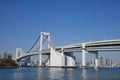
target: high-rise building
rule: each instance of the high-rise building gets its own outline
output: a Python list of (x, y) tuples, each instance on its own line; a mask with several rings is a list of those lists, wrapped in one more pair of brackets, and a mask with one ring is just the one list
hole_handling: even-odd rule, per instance
[(113, 63), (111, 59), (107, 58), (103, 59), (103, 61), (104, 65), (102, 66), (107, 67), (112, 67)]
[(111, 59), (110, 58), (108, 62), (110, 68), (111, 66), (112, 68), (112, 64), (113, 64)]
[(1, 53), (0, 55), (0, 60), (1, 58)]
[(91, 59), (90, 62), (90, 66), (95, 66), (95, 59)]
[(3, 54), (3, 58), (6, 59), (8, 58), (7, 54), (8, 56), (8, 52), (4, 52)]
[(104, 65), (104, 58), (102, 57), (99, 58), (99, 63), (102, 68)]
[(111, 66), (111, 60), (110, 59), (106, 59), (106, 66)]
[(12, 59), (12, 57), (11, 52), (8, 56), (8, 59)]
[(107, 59), (107, 66), (112, 67), (112, 60), (111, 59)]
[(4, 52), (3, 54), (3, 58), (6, 59), (12, 59), (12, 54), (8, 52)]

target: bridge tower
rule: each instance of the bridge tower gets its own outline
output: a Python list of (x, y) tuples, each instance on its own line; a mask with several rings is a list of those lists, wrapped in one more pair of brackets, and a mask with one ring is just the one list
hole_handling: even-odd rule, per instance
[[(15, 59), (16, 59), (23, 55), (23, 51), (22, 48), (16, 48), (16, 54)], [(19, 62), (18, 63), (21, 67), (21, 62)]]
[[(50, 33), (46, 32), (41, 32), (40, 35), (40, 48), (39, 61), (39, 66), (43, 66), (42, 63), (42, 55), (43, 45), (45, 41), (47, 38), (48, 40), (47, 39), (48, 42), (47, 48), (50, 49), (51, 44), (51, 40)], [(46, 38), (44, 41), (43, 39), (45, 35), (46, 37)]]
[(16, 58), (15, 56), (16, 59), (22, 55), (23, 51), (21, 48), (16, 48)]

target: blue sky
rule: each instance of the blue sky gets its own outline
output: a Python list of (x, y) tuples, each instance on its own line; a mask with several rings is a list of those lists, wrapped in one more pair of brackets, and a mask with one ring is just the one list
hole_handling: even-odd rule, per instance
[[(74, 43), (81, 42), (92, 41), (110, 39), (120, 39), (120, 1), (118, 0), (0, 0), (0, 51), (1, 53), (7, 51), (9, 51), (15, 53), (16, 46), (17, 47), (22, 47), (26, 52), (32, 45), (42, 31), (46, 32), (50, 32), (54, 37), (61, 45)], [(110, 55), (113, 56), (113, 54)]]

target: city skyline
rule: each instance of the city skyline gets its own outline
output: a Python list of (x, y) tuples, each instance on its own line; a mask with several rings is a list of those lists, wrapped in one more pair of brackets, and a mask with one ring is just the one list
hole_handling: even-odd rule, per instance
[[(62, 45), (76, 43), (83, 42), (96, 41), (103, 40), (116, 39), (120, 39), (120, 15), (119, 17), (120, 11), (120, 4), (119, 6), (120, 1), (118, 0), (115, 1), (111, 0), (107, 1), (109, 0), (94, 1), (96, 0), (88, 1), (90, 0), (84, 1), (34, 1), (12, 1), (6, 0), (8, 1), (0, 1), (0, 12), (1, 10), (0, 17), (0, 53), (2, 53), (6, 51), (9, 51), (15, 54), (16, 47), (17, 48), (23, 48), (25, 52), (26, 51), (29, 50), (35, 41), (42, 31), (49, 32), (50, 32), (57, 41), (58, 43)], [(120, 62), (119, 56), (120, 56), (119, 51), (117, 52), (107, 52), (110, 55), (106, 54), (102, 54), (102, 56), (107, 56), (114, 59), (115, 61)], [(106, 53), (106, 52), (102, 52), (102, 53)]]

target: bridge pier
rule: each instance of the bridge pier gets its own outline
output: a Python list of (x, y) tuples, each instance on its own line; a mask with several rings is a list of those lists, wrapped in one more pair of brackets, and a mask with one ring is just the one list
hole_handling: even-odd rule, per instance
[(49, 67), (63, 67), (65, 65), (64, 62), (64, 56), (65, 58), (64, 54), (61, 53), (56, 51), (56, 50), (51, 47), (50, 50), (50, 62)]
[(39, 67), (43, 66), (42, 65), (42, 54), (40, 52), (39, 57)]
[(86, 63), (86, 55), (87, 51), (85, 49), (85, 44), (83, 42), (82, 47), (82, 64), (81, 68), (84, 69), (86, 69), (87, 68)]
[(86, 51), (84, 50), (82, 50), (82, 64), (81, 68), (84, 69), (86, 69), (87, 68), (86, 63)]
[(98, 52), (96, 50), (95, 55), (95, 69), (98, 69), (99, 67), (99, 63), (98, 56)]
[(73, 52), (69, 52), (71, 53), (65, 53), (65, 66), (68, 67), (76, 67), (75, 61), (76, 59), (74, 55), (73, 56)]
[(60, 67), (64, 68), (62, 67), (69, 68), (69, 67), (72, 68), (76, 67), (75, 60), (75, 55), (74, 57), (73, 53), (64, 53), (63, 49), (62, 48), (62, 52), (59, 52), (54, 49), (51, 47), (50, 52), (50, 64), (47, 66), (52, 67)]

